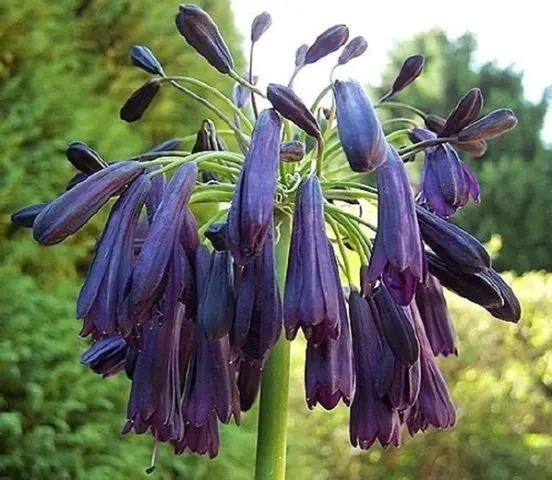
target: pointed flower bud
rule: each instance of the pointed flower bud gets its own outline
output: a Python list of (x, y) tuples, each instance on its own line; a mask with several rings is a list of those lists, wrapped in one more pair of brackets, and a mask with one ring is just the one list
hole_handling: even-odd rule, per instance
[(316, 138), (320, 138), (320, 126), (310, 111), (302, 101), (295, 93), (292, 89), (286, 86), (270, 83), (267, 88), (267, 97), (275, 109), (283, 116), (295, 124), (309, 135)]
[(160, 63), (153, 53), (147, 46), (141, 45), (135, 45), (131, 47), (130, 54), (131, 61), (133, 65), (149, 73), (153, 74), (164, 75), (164, 70)]
[(419, 394), (416, 402), (408, 412), (406, 422), (410, 433), (413, 434), (419, 431), (424, 431), (431, 425), (438, 428), (447, 428), (453, 426), (456, 421), (456, 415), (455, 408), (449, 393), (444, 379), (440, 371), (432, 351), (421, 320), (414, 302), (411, 307), (414, 323), (421, 347), (420, 354), (421, 373)]
[(262, 362), (259, 360), (255, 361), (241, 361), (240, 364), (239, 373), (237, 382), (240, 395), (240, 407), (243, 412), (247, 411), (251, 409), (258, 395), (260, 387), (262, 368)]
[(390, 94), (393, 94), (401, 91), (416, 80), (422, 72), (426, 58), (420, 54), (410, 56), (404, 61), (398, 74), (393, 83)]
[(367, 41), (361, 36), (357, 36), (350, 41), (344, 48), (338, 59), (338, 65), (344, 65), (353, 59), (358, 57), (362, 55), (366, 50), (368, 46)]
[(415, 206), (410, 184), (408, 180), (403, 162), (393, 148), (389, 146), (387, 161), (376, 170), (378, 189), (378, 227), (372, 255), (369, 266), (364, 275), (364, 293), (368, 294), (367, 285), (373, 284), (380, 278), (389, 289), (391, 295), (398, 304), (405, 306), (410, 303), (414, 294), (416, 283), (423, 280), (425, 276), (425, 263), (419, 229), (415, 211)]
[[(307, 342), (307, 348), (305, 364), (305, 382), (306, 400), (308, 407), (312, 409), (319, 403), (327, 410), (332, 410), (341, 399), (348, 406), (354, 394), (354, 385), (352, 359), (352, 349), (350, 328), (342, 289), (338, 289), (340, 313), (339, 322), (339, 335), (337, 339), (327, 339), (317, 346), (311, 342)], [(341, 283), (336, 270), (336, 283)]]
[(502, 135), (515, 127), (518, 122), (514, 112), (509, 109), (499, 109), (492, 112), (466, 127), (458, 133), (458, 142), (471, 142), (491, 139)]
[(44, 208), (36, 218), (33, 225), (33, 235), (36, 241), (43, 245), (53, 245), (60, 242), (77, 231), (88, 222), (108, 200), (112, 196), (118, 192), (127, 184), (139, 176), (143, 169), (139, 162), (118, 162), (93, 174), (70, 190), (63, 194)]
[(426, 252), (428, 264), (429, 272), (437, 278), (443, 286), (474, 303), (478, 304), (486, 308), (496, 308), (504, 306), (504, 301), (498, 288), (492, 278), (491, 279), (486, 271), (475, 274), (463, 273), (445, 262), (436, 255), (430, 252)]
[(479, 88), (472, 88), (461, 98), (454, 109), (449, 115), (444, 125), (439, 134), (440, 137), (448, 137), (457, 133), (476, 119), (480, 112), (483, 105), (483, 97)]
[(274, 198), (276, 187), (279, 158), (279, 152), (281, 129), (281, 118), (275, 110), (268, 109), (261, 112), (256, 122), (251, 141), (234, 194), (228, 220), (228, 227), (231, 252), (237, 264), (244, 265), (252, 261), (255, 256), (260, 254), (272, 223)]
[(385, 162), (387, 146), (383, 130), (370, 101), (363, 87), (357, 81), (335, 81), (333, 88), (336, 106), (337, 125), (340, 139), (351, 169), (357, 172), (368, 172), (375, 169)]
[(391, 444), (398, 446), (400, 442), (400, 422), (398, 412), (392, 408), (388, 399), (379, 397), (376, 387), (376, 382), (381, 368), (382, 350), (382, 344), (376, 321), (369, 304), (359, 293), (353, 290), (349, 299), (354, 367), (356, 378), (356, 386), (350, 414), (350, 438), (352, 445), (366, 450), (377, 440), (385, 447)]
[(449, 314), (441, 285), (438, 279), (432, 275), (429, 274), (425, 284), (417, 284), (415, 300), (430, 345), (434, 355), (440, 355), (447, 356), (451, 354), (457, 355), (457, 341), (454, 328)]
[(211, 413), (208, 417), (207, 421), (201, 426), (196, 426), (192, 424), (187, 424), (183, 438), (172, 442), (175, 448), (175, 453), (179, 455), (187, 449), (200, 455), (208, 455), (211, 459), (216, 457), (218, 453), (220, 444), (219, 432), (217, 420), (215, 413)]
[(264, 244), (262, 254), (255, 257), (254, 261), (243, 268), (240, 281), (238, 285), (235, 315), (232, 337), (234, 344), (240, 347), (246, 361), (259, 361), (263, 362), (271, 348), (275, 345), (281, 333), (283, 322), (281, 298), (278, 286), (274, 248), (273, 232), (271, 231)]
[(304, 64), (306, 65), (314, 63), (337, 50), (347, 42), (349, 35), (349, 30), (347, 26), (340, 24), (329, 28), (320, 34), (308, 49), (305, 54)]
[(156, 80), (149, 80), (131, 95), (122, 107), (120, 111), (120, 118), (125, 121), (131, 123), (140, 119), (155, 97), (160, 89), (160, 83)]
[(128, 345), (120, 335), (103, 338), (93, 343), (81, 356), (81, 363), (90, 367), (95, 372), (102, 375), (104, 378), (115, 374), (122, 370), (125, 366)]
[[(455, 140), (450, 143), (456, 147), (460, 148), (476, 158), (480, 157), (486, 153), (488, 146), (487, 142), (484, 140), (478, 140), (470, 142), (459, 142)], [(447, 120), (436, 115), (429, 114), (424, 120), (428, 129), (437, 134), (441, 132)], [(416, 128), (413, 130), (422, 130)]]
[(261, 37), (268, 29), (272, 23), (272, 19), (271, 15), (267, 12), (263, 12), (256, 16), (253, 21), (251, 27), (251, 34), (250, 36), (253, 43), (257, 42)]
[(391, 350), (396, 359), (407, 367), (412, 365), (419, 359), (419, 344), (410, 318), (405, 312), (405, 308), (396, 304), (391, 296), (389, 291), (384, 284), (380, 284), (376, 291), (372, 294), (372, 298), (381, 322), (382, 332), (386, 342)]
[(300, 67), (304, 65), (306, 53), (308, 49), (309, 48), (307, 44), (303, 44), (297, 48), (295, 56), (295, 65), (296, 67)]
[(298, 141), (288, 141), (280, 144), (280, 161), (286, 162), (297, 162), (301, 161), (304, 157), (305, 153), (305, 146), (302, 142)]
[(50, 204), (48, 203), (40, 203), (23, 207), (15, 212), (11, 216), (11, 222), (16, 225), (21, 227), (32, 228), (35, 220), (38, 215)]
[(322, 192), (318, 178), (312, 175), (303, 180), (297, 193), (284, 297), (284, 321), (287, 339), (295, 338), (298, 328), (302, 327), (305, 337), (314, 345), (318, 345), (328, 338), (337, 338), (339, 333), (340, 301), (339, 291), (341, 287), (337, 281), (337, 264), (331, 251), (332, 247), (326, 235)]
[(516, 323), (521, 319), (522, 313), (522, 308), (518, 299), (512, 289), (494, 269), (489, 269), (486, 273), (487, 278), (491, 280), (499, 292), (504, 302), (503, 306), (491, 308), (487, 308), (491, 315), (499, 319), (511, 322)]
[(151, 186), (151, 182), (147, 175), (142, 175), (131, 184), (123, 193), (112, 208), (104, 231), (97, 245), (97, 249), (77, 301), (77, 317), (85, 319), (82, 335), (93, 333), (97, 335), (112, 335), (124, 328), (123, 320), (119, 318), (119, 306), (125, 295), (125, 288), (131, 273), (134, 257), (134, 243), (135, 231), (141, 211)]
[(107, 167), (108, 165), (95, 150), (83, 142), (74, 141), (69, 143), (66, 153), (67, 158), (72, 165), (79, 170), (87, 174), (92, 174)]
[(197, 5), (180, 5), (179, 12), (176, 17), (176, 25), (179, 32), (192, 47), (220, 72), (227, 75), (234, 67), (234, 62), (231, 54), (217, 26), (211, 17)]
[(475, 202), (480, 202), (480, 188), (477, 179), (473, 173), (459, 157), (455, 149), (450, 144), (446, 143), (432, 147), (426, 149), (420, 189), (418, 200), (432, 211), (443, 218), (451, 217), (460, 209), (466, 205), (471, 196)]
[(455, 225), (433, 214), (423, 207), (416, 205), (416, 211), (419, 225), (423, 240), (438, 256), (457, 269), (467, 273), (476, 273), (484, 270), (491, 266), (491, 259), (484, 247), (478, 240), (466, 231)]

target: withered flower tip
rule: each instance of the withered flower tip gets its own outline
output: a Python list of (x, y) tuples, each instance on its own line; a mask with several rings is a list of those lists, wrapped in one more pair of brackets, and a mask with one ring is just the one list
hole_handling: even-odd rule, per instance
[(130, 51), (130, 56), (132, 64), (145, 71), (152, 74), (164, 75), (164, 71), (162, 66), (151, 50), (147, 46), (141, 45), (134, 45)]

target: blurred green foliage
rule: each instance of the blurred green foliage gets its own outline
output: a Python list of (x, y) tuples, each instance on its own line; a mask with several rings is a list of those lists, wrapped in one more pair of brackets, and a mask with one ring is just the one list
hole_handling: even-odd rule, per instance
[(422, 53), (427, 57), (423, 75), (404, 91), (397, 95), (397, 99), (421, 108), (425, 111), (446, 117), (463, 94), (471, 87), (480, 87), (485, 100), (483, 115), (497, 108), (507, 107), (515, 111), (519, 121), (518, 127), (505, 135), (489, 142), (488, 152), (482, 158), (474, 159), (467, 154), (460, 152), (481, 182), (482, 205), (469, 205), (454, 218), (483, 241), (488, 241), (493, 233), (502, 236), (502, 248), (494, 262), (497, 269), (521, 272), (537, 269), (552, 271), (552, 248), (548, 232), (552, 219), (552, 209), (548, 208), (552, 201), (552, 150), (544, 145), (540, 136), (548, 107), (549, 99), (546, 92), (538, 103), (532, 103), (524, 97), (523, 73), (511, 67), (502, 68), (492, 62), (476, 64), (477, 42), (470, 32), (454, 40), (441, 30), (436, 29), (418, 35), (411, 39), (397, 45), (392, 53), (379, 93), (387, 91), (403, 60), (410, 54)]
[[(147, 43), (173, 73), (193, 73), (228, 93), (231, 83), (214, 72), (184, 44), (173, 27), (173, 5), (153, 1), (91, 0), (53, 2), (4, 0), (0, 5), (0, 106), (3, 115), (0, 124), (0, 287), (0, 477), (14, 479), (120, 479), (141, 477), (149, 461), (151, 441), (143, 436), (119, 437), (124, 420), (129, 383), (123, 375), (103, 380), (77, 362), (88, 342), (76, 336), (81, 324), (73, 318), (75, 297), (102, 222), (95, 222), (63, 244), (50, 249), (38, 248), (28, 232), (10, 226), (9, 214), (24, 204), (47, 200), (59, 193), (72, 172), (63, 155), (68, 140), (85, 140), (110, 160), (139, 152), (164, 138), (195, 131), (206, 113), (168, 88), (140, 123), (130, 126), (118, 121), (118, 107), (147, 76), (128, 66), (128, 48), (135, 43)], [(532, 273), (513, 282), (526, 310), (521, 326), (502, 324), (480, 309), (451, 298), (451, 305), (461, 339), (461, 357), (442, 360), (459, 409), (459, 424), (449, 432), (432, 431), (407, 441), (401, 449), (358, 451), (348, 445), (348, 409), (307, 412), (302, 381), (304, 342), (294, 342), (287, 477), (313, 479), (518, 479), (551, 477), (552, 432), (552, 335), (546, 318), (552, 306), (552, 278)], [(221, 454), (213, 461), (193, 455), (173, 456), (169, 447), (159, 448), (157, 479), (250, 479), (254, 465), (256, 410), (245, 414), (241, 427), (223, 427)], [(199, 1), (217, 20), (226, 37), (235, 47), (237, 39), (227, 1)], [(488, 164), (489, 176), (504, 168), (503, 176), (520, 175), (513, 162)], [(513, 204), (497, 198), (497, 206)], [(450, 108), (458, 94), (450, 95)], [(545, 237), (537, 231), (535, 241)], [(531, 190), (530, 175), (525, 188)]]

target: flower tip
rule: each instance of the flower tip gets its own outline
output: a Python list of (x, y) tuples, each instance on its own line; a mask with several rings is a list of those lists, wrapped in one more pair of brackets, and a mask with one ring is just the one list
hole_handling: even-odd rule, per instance
[(151, 74), (164, 75), (164, 71), (162, 66), (151, 50), (147, 46), (141, 45), (135, 45), (131, 47), (130, 54), (131, 63), (135, 66)]
[(261, 37), (268, 29), (272, 23), (272, 19), (271, 15), (267, 12), (263, 12), (256, 16), (252, 23), (251, 29), (251, 33), (250, 38), (253, 43), (257, 42)]

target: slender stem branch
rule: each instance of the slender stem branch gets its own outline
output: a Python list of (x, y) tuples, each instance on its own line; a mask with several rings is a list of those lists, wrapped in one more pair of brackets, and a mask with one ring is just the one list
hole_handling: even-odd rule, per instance
[(293, 87), (293, 84), (296, 77), (301, 70), (302, 68), (302, 66), (298, 66), (300, 67), (295, 67), (294, 71), (288, 83), (288, 87), (291, 88)]
[(343, 262), (344, 268), (344, 272), (348, 282), (349, 286), (352, 288), (353, 284), (350, 263), (345, 248), (337, 223), (331, 215), (326, 215), (326, 220), (330, 225), (335, 235)]
[(316, 173), (319, 178), (321, 178), (323, 169), (324, 151), (325, 144), (321, 135), (317, 140), (317, 146), (316, 167)]
[(311, 107), (311, 112), (315, 113), (320, 103), (325, 96), (331, 89), (333, 85), (334, 84), (329, 84), (322, 90), (313, 103)]
[[(249, 69), (249, 83), (253, 85), (253, 65), (254, 51), (254, 47), (255, 43), (253, 41), (250, 48)], [(251, 100), (252, 107), (255, 119), (259, 118), (258, 117), (258, 109), (257, 107), (255, 94), (252, 89), (250, 92)]]
[(244, 79), (236, 72), (230, 69), (229, 76), (242, 85), (258, 95), (266, 99), (266, 95), (261, 91), (249, 82)]
[(407, 110), (419, 116), (424, 119), (426, 118), (426, 113), (421, 110), (417, 108), (410, 105), (399, 102), (391, 102), (390, 101), (383, 103), (379, 102), (374, 105), (375, 109), (385, 107), (401, 109)]
[(382, 122), (382, 126), (384, 126), (391, 125), (399, 123), (406, 123), (414, 127), (418, 127), (419, 126), (417, 122), (409, 118), (405, 118), (401, 117), (399, 118), (394, 118), (386, 120)]
[(398, 150), (398, 153), (401, 155), (408, 153), (418, 152), (423, 150), (428, 147), (434, 146), (445, 143), (448, 143), (456, 140), (456, 137), (436, 137), (438, 138), (423, 141), (402, 149)]
[(333, 212), (337, 212), (337, 213), (347, 217), (354, 221), (367, 227), (373, 231), (376, 232), (376, 227), (370, 223), (365, 220), (364, 220), (353, 214), (344, 211), (328, 203), (325, 204), (325, 209), (327, 209)]
[(391, 142), (396, 140), (402, 137), (408, 136), (409, 130), (410, 129), (400, 129), (392, 132), (386, 135), (387, 142)]
[[(257, 436), (257, 448), (255, 480), (285, 480), (288, 406), (288, 397), (290, 369), (290, 343), (282, 336), (271, 353), (263, 372), (262, 377)], [(291, 235), (291, 217), (277, 210), (275, 221), (279, 222), (280, 234), (275, 253), (279, 287), (281, 292), (283, 293), (287, 268), (289, 247)]]

